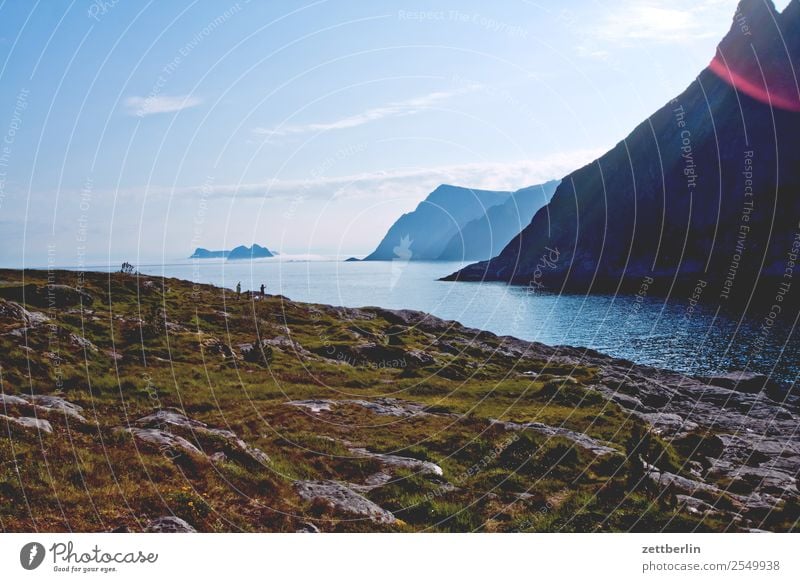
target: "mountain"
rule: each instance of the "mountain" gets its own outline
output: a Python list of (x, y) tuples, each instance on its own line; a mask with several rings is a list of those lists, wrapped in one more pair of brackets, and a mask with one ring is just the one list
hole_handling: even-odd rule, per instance
[(565, 177), (548, 205), (538, 211), (529, 225), (492, 260), (474, 264), (445, 278), (449, 280), (498, 280), (527, 285), (535, 290), (615, 291), (622, 290), (650, 293), (682, 293), (699, 287), (704, 300), (743, 301), (759, 296), (772, 300), (781, 295), (781, 284), (790, 284), (800, 246), (800, 98), (792, 60), (800, 61), (800, 0), (793, 0), (781, 14), (766, 0), (745, 0), (740, 3), (732, 25), (711, 62), (688, 88), (633, 130), (627, 138), (597, 160)]
[(204, 259), (219, 258), (223, 258), (227, 257), (230, 251), (222, 250), (213, 251), (203, 248), (199, 247), (194, 250), (194, 253), (188, 258), (193, 259)]
[(227, 257), (228, 260), (235, 260), (248, 259), (273, 257), (275, 255), (267, 248), (254, 243), (251, 248), (243, 245), (238, 246), (231, 250)]
[(513, 193), (506, 202), (491, 207), (482, 215), (466, 224), (451, 238), (438, 258), (440, 260), (485, 260), (496, 255), (526, 226), (537, 211), (549, 202), (560, 181), (554, 180), (544, 184), (521, 189)]
[(484, 215), (487, 209), (504, 203), (512, 196), (511, 192), (504, 192), (476, 190), (448, 185), (440, 185), (412, 212), (404, 214), (394, 223), (376, 249), (362, 260), (368, 261), (400, 259), (411, 260), (437, 260), (453, 236), (470, 221)]
[(236, 247), (232, 250), (210, 250), (200, 247), (196, 248), (194, 252), (189, 258), (194, 259), (226, 258), (229, 260), (234, 260), (260, 258), (266, 258), (275, 256), (279, 254), (257, 244), (253, 244), (253, 246), (249, 247), (242, 245)]

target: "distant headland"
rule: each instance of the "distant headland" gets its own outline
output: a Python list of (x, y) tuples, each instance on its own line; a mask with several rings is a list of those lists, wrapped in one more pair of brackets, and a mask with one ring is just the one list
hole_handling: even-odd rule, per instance
[(267, 248), (254, 243), (251, 247), (240, 245), (231, 250), (210, 250), (200, 247), (196, 248), (194, 252), (189, 258), (192, 259), (203, 259), (224, 258), (230, 260), (235, 260), (261, 258), (269, 258), (277, 255), (277, 252), (271, 251)]

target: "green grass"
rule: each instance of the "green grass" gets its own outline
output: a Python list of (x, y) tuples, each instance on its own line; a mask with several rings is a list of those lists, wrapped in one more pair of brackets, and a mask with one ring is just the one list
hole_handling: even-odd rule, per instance
[[(723, 525), (677, 514), (668, 502), (628, 488), (623, 455), (599, 461), (568, 441), (523, 430), (516, 438), (490, 421), (542, 422), (586, 433), (625, 451), (635, 423), (591, 387), (595, 369), (551, 364), (533, 357), (513, 361), (492, 352), (501, 342), (489, 334), (480, 334), (481, 348), (465, 330), (451, 329), (438, 334), (388, 321), (380, 316), (341, 318), (322, 306), (292, 303), (273, 296), (257, 302), (237, 300), (233, 292), (171, 279), (87, 273), (83, 289), (93, 297), (93, 304), (52, 310), (30, 307), (48, 314), (59, 331), (53, 337), (45, 325), (28, 331), (27, 340), (6, 334), (21, 324), (0, 317), (1, 387), (6, 394), (58, 394), (82, 407), (92, 426), (78, 429), (52, 414), (52, 436), (0, 425), (0, 528), (4, 531), (104, 531), (125, 526), (138, 532), (151, 518), (175, 513), (202, 531), (293, 531), (308, 519), (331, 531), (586, 531), (722, 529)], [(116, 429), (157, 410), (170, 407), (184, 410), (192, 418), (229, 431), (271, 456), (268, 467), (247, 466), (231, 458), (217, 463), (168, 458)], [(444, 468), (443, 478), (395, 469), (390, 483), (363, 493), (402, 520), (386, 527), (336, 514), (330, 507), (301, 500), (294, 491), (295, 479), (326, 479), (359, 484), (383, 469), (376, 459), (354, 458), (350, 445), (432, 462)], [(288, 335), (307, 351), (319, 354), (331, 343), (347, 349), (370, 342), (385, 347), (387, 355), (417, 349), (434, 355), (436, 364), (405, 368), (354, 366), (315, 356), (299, 359), (292, 351), (273, 347), (271, 361), (245, 361), (237, 345)], [(319, 416), (285, 404), (292, 399), (372, 399), (386, 396), (423, 404), (431, 414), (404, 418), (380, 416), (357, 406), (343, 405)], [(696, 443), (670, 444), (653, 437), (648, 455), (662, 468), (680, 471)], [(470, 347), (457, 355), (433, 347), (436, 340)], [(6, 287), (22, 281), (20, 271), (0, 271)], [(85, 350), (70, 340), (70, 333), (89, 339), (98, 350)], [(45, 272), (27, 271), (25, 283), (46, 284)], [(57, 283), (76, 286), (76, 273), (56, 272)], [(58, 366), (46, 353), (56, 349), (61, 357)]]

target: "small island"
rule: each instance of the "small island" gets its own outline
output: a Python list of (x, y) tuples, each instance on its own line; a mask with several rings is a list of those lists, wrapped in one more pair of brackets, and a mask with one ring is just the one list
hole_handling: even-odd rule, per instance
[(254, 243), (251, 247), (240, 245), (231, 250), (210, 250), (200, 247), (196, 248), (194, 252), (189, 258), (192, 259), (202, 259), (225, 258), (229, 260), (239, 260), (244, 259), (267, 258), (277, 256), (276, 252), (271, 251), (267, 248)]

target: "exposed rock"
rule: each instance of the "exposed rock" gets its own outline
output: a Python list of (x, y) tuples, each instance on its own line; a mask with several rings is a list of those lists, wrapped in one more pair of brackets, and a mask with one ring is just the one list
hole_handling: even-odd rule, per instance
[(0, 405), (4, 407), (9, 406), (30, 406), (29, 402), (18, 396), (0, 393)]
[(321, 501), (327, 503), (336, 511), (354, 516), (366, 518), (376, 523), (385, 524), (393, 524), (396, 520), (394, 515), (353, 490), (349, 487), (341, 483), (333, 481), (296, 481), (295, 487), (300, 497), (308, 501)]
[(600, 456), (619, 453), (619, 451), (608, 444), (597, 440), (585, 434), (560, 427), (555, 427), (541, 423), (535, 422), (520, 423), (505, 421), (493, 420), (492, 422), (497, 424), (508, 430), (532, 430), (550, 437), (561, 437), (571, 441), (595, 455)]
[(64, 415), (68, 420), (72, 420), (82, 424), (89, 424), (82, 414), (83, 408), (60, 397), (48, 395), (22, 395), (23, 398), (40, 410), (58, 412)]
[(163, 430), (172, 429), (183, 431), (185, 436), (189, 436), (196, 440), (200, 437), (208, 437), (209, 448), (221, 444), (225, 454), (261, 465), (269, 463), (269, 458), (264, 452), (257, 448), (249, 445), (230, 430), (212, 428), (200, 421), (189, 418), (179, 411), (168, 409), (162, 409), (135, 422), (139, 427), (156, 428)]
[(432, 474), (438, 476), (444, 475), (441, 467), (434, 463), (407, 457), (389, 454), (375, 453), (363, 448), (351, 448), (350, 451), (361, 456), (378, 460), (381, 463), (388, 466), (408, 469), (419, 473), (428, 474)]
[(227, 260), (235, 260), (261, 258), (267, 258), (275, 256), (266, 248), (255, 243), (250, 247), (240, 245), (231, 250), (226, 256)]
[[(593, 387), (633, 414), (650, 422), (665, 439), (680, 439), (698, 428), (709, 429), (720, 446), (707, 450), (699, 450), (695, 453), (709, 469), (697, 483), (704, 483), (718, 490), (734, 489), (746, 512), (766, 512), (774, 508), (778, 498), (800, 500), (796, 482), (797, 473), (800, 466), (800, 440), (796, 429), (800, 421), (790, 402), (778, 403), (762, 394), (754, 394), (699, 381), (682, 375), (628, 363), (621, 367), (605, 356), (593, 355), (582, 360), (586, 364), (599, 366), (601, 382)], [(739, 372), (720, 382), (733, 386), (732, 382), (743, 377)], [(673, 477), (666, 477), (666, 482), (674, 482)]]
[(312, 523), (308, 522), (303, 522), (300, 528), (294, 531), (297, 533), (321, 533), (318, 527)]
[(287, 402), (287, 405), (308, 409), (313, 413), (318, 413), (322, 411), (331, 411), (335, 402), (330, 400), (324, 400), (317, 399), (313, 400), (303, 400)]
[(699, 428), (697, 424), (684, 418), (677, 414), (665, 412), (655, 412), (653, 413), (636, 413), (637, 416), (652, 426), (655, 430), (656, 434), (670, 434), (675, 435), (685, 433)]
[(165, 329), (170, 332), (174, 333), (178, 333), (182, 332), (187, 331), (186, 327), (176, 322), (166, 321), (165, 324)]
[(664, 471), (663, 472), (652, 466), (647, 466), (647, 477), (662, 489), (670, 489), (675, 492), (679, 492), (689, 496), (694, 496), (698, 494), (703, 494), (715, 500), (720, 499), (724, 496), (724, 492), (720, 488), (710, 484), (699, 481), (689, 479), (673, 473)]
[(163, 516), (150, 521), (144, 530), (149, 533), (196, 533), (195, 527), (193, 527), (184, 520), (175, 516)]
[(314, 350), (316, 354), (324, 358), (357, 367), (362, 366), (377, 368), (406, 368), (410, 362), (410, 356), (405, 350), (399, 347), (380, 344), (371, 342), (353, 345), (340, 343), (321, 347)]
[(80, 335), (71, 333), (69, 335), (69, 340), (71, 344), (83, 349), (85, 349), (97, 353), (98, 349), (91, 341)]
[(351, 404), (359, 406), (379, 415), (403, 417), (422, 415), (428, 414), (423, 405), (413, 402), (404, 401), (392, 398), (384, 397), (369, 401), (365, 400), (344, 400), (338, 402)]
[(11, 423), (26, 429), (35, 429), (47, 433), (52, 433), (53, 431), (52, 425), (47, 420), (30, 417), (11, 417), (0, 413), (0, 422), (6, 422)]
[(330, 411), (335, 407), (346, 405), (358, 406), (379, 415), (402, 417), (425, 415), (431, 414), (424, 405), (414, 402), (406, 401), (388, 397), (381, 397), (373, 400), (355, 399), (332, 400), (328, 399), (317, 399), (294, 401), (287, 402), (288, 405), (307, 409), (314, 413), (325, 411)]
[(406, 355), (408, 360), (410, 364), (417, 366), (425, 366), (430, 365), (435, 363), (434, 357), (427, 353), (421, 350), (409, 350)]
[(712, 385), (718, 386), (732, 390), (753, 394), (757, 394), (763, 392), (777, 400), (781, 400), (786, 392), (781, 385), (764, 375), (751, 372), (741, 371), (734, 371), (728, 373), (707, 377), (701, 377), (700, 380)]
[(279, 349), (283, 352), (304, 358), (309, 358), (313, 357), (313, 354), (300, 345), (298, 342), (285, 335), (280, 335), (273, 338), (267, 338), (262, 340), (264, 345)]
[(212, 337), (204, 339), (200, 342), (202, 347), (212, 354), (219, 355), (226, 359), (236, 359), (236, 355), (228, 344), (216, 338)]
[(250, 343), (240, 344), (238, 347), (242, 357), (246, 361), (252, 363), (268, 363), (272, 361), (273, 354), (272, 350), (273, 349), (262, 340), (260, 349), (257, 343)]
[(92, 296), (82, 290), (65, 285), (57, 284), (47, 284), (43, 285), (31, 284), (11, 286), (0, 286), (0, 297), (11, 301), (39, 307), (60, 308), (78, 305), (88, 306), (92, 304), (93, 300)]
[(125, 429), (136, 438), (147, 444), (155, 446), (162, 452), (168, 452), (177, 456), (184, 454), (194, 458), (205, 458), (205, 455), (194, 445), (184, 438), (159, 429), (130, 427), (132, 428)]
[[(713, 60), (682, 93), (651, 114), (604, 155), (564, 177), (551, 200), (494, 259), (468, 266), (445, 280), (502, 281), (529, 286), (529, 290), (636, 293), (644, 280), (650, 280), (648, 294), (687, 298), (700, 278), (708, 284), (699, 300), (751, 305), (752, 300), (774, 300), (773, 283), (778, 284), (786, 264), (786, 253), (797, 230), (800, 203), (795, 186), (800, 180), (800, 102), (792, 71), (800, 53), (800, 35), (796, 34), (800, 17), (796, 0), (788, 5), (792, 8), (778, 13), (772, 2), (749, 0), (740, 4), (748, 9), (746, 18), (739, 12)], [(759, 177), (751, 195), (759, 201), (747, 223), (746, 251), (737, 256), (735, 286), (726, 279), (742, 216), (743, 159), (748, 152), (752, 157), (752, 175)], [(783, 304), (781, 319), (792, 322), (797, 311)], [(717, 192), (718, 196), (692, 197), (692, 192)], [(608, 208), (636, 209), (636, 212), (607, 212)], [(798, 298), (789, 293), (787, 304)], [(741, 23), (746, 22), (747, 32), (743, 34)]]
[(456, 261), (486, 260), (497, 255), (531, 219), (536, 211), (548, 202), (559, 182), (551, 181), (541, 185), (527, 187), (514, 192), (506, 202), (487, 209), (483, 215), (466, 224), (451, 238), (438, 259)]

